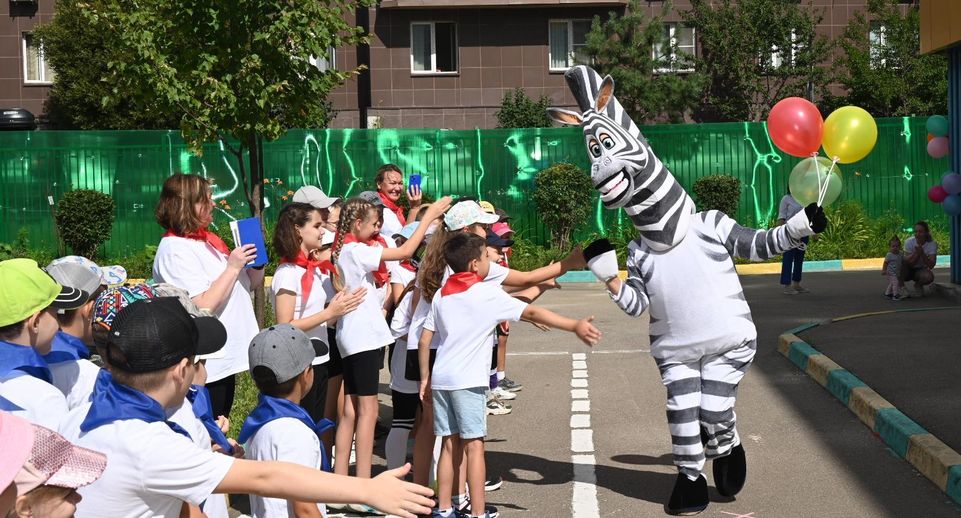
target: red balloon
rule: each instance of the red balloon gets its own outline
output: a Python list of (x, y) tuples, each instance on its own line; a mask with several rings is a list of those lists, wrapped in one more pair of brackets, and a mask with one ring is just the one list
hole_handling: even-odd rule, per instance
[(772, 109), (768, 118), (768, 132), (774, 144), (784, 152), (797, 157), (808, 157), (820, 149), (823, 133), (823, 118), (816, 106), (803, 98), (795, 97), (789, 97), (778, 102)]
[(935, 203), (942, 203), (948, 195), (948, 194), (941, 185), (935, 185), (928, 190), (928, 194), (929, 200)]

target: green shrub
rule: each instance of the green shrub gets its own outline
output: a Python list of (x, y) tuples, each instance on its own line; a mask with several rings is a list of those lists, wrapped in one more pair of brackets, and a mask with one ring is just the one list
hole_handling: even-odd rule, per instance
[(532, 198), (543, 221), (551, 231), (553, 247), (567, 250), (572, 232), (589, 219), (593, 205), (594, 189), (588, 174), (573, 164), (559, 163), (537, 173), (535, 178)]
[(564, 258), (570, 251), (560, 249), (550, 248), (538, 245), (522, 237), (515, 237), (515, 242), (512, 248), (512, 254), (509, 261), (511, 268), (520, 271), (530, 271), (549, 264), (553, 261), (558, 261)]
[(717, 210), (732, 217), (736, 217), (740, 195), (740, 182), (736, 177), (725, 175), (712, 175), (697, 179), (693, 185), (694, 198), (699, 211)]
[(522, 89), (506, 90), (500, 109), (495, 113), (498, 121), (498, 128), (525, 128), (552, 127), (552, 119), (548, 116), (547, 110), (552, 104), (552, 99), (548, 96), (542, 96), (536, 102), (528, 97)]
[(59, 202), (56, 213), (56, 221), (60, 237), (67, 243), (75, 254), (95, 259), (100, 245), (110, 237), (114, 216), (115, 204), (113, 199), (109, 195), (93, 190), (82, 189), (68, 192)]
[(140, 251), (128, 256), (112, 259), (108, 262), (105, 261), (106, 264), (118, 264), (124, 267), (129, 279), (148, 279), (152, 278), (152, 268), (155, 255), (157, 250), (157, 246), (151, 245), (147, 245)]

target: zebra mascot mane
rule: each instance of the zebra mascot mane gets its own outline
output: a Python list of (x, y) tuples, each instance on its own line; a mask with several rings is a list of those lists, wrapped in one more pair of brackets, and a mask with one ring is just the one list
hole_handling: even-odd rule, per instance
[(654, 153), (634, 122), (614, 96), (614, 83), (610, 75), (602, 79), (594, 69), (582, 65), (571, 68), (565, 73), (565, 77), (582, 113), (552, 107), (547, 111), (555, 121), (569, 125), (581, 125), (592, 164), (591, 178), (604, 206), (609, 209), (624, 208), (642, 237), (653, 250), (666, 251), (677, 245), (686, 235), (691, 213), (695, 212), (694, 202)]

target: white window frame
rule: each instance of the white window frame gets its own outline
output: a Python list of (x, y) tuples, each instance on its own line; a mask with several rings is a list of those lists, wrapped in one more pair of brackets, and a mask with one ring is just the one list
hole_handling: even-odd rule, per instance
[(337, 65), (336, 60), (336, 47), (328, 47), (328, 54), (329, 58), (320, 58), (313, 56), (309, 57), (309, 62), (315, 67), (322, 72), (333, 70), (336, 70)]
[[(410, 44), (409, 51), (411, 75), (424, 76), (454, 76), (459, 75), (460, 62), (459, 57), (459, 31), (456, 22), (443, 20), (441, 21), (411, 21), (409, 26), (410, 36)], [(455, 47), (454, 51), (457, 70), (451, 71), (437, 71), (437, 64), (436, 27), (437, 23), (454, 25), (455, 35)], [(430, 25), (431, 59), (431, 70), (415, 70), (414, 65), (413, 46), (414, 38), (413, 34), (415, 25)]]
[[(677, 61), (677, 55), (673, 53), (676, 46), (677, 48), (677, 41), (676, 32), (679, 27), (683, 27), (682, 22), (665, 22), (662, 24), (668, 28), (670, 56), (667, 56), (671, 64), (669, 67), (661, 67), (655, 68), (655, 72), (660, 73), (689, 73), (695, 70), (692, 68), (679, 69), (674, 66)], [(690, 29), (692, 33), (693, 48), (691, 54), (692, 58), (696, 57), (697, 39), (696, 28), (692, 27), (684, 27)], [(652, 47), (651, 51), (652, 59), (657, 60), (658, 58), (656, 48)]]
[(38, 60), (39, 58), (38, 68), (39, 80), (28, 78), (28, 69), (27, 38), (33, 35), (31, 32), (23, 32), (21, 35), (21, 40), (23, 67), (22, 71), (23, 75), (24, 84), (39, 85), (53, 85), (53, 78), (46, 79), (46, 63), (42, 45), (38, 47)]
[(869, 54), (870, 64), (872, 68), (882, 67), (886, 67), (886, 58), (878, 55), (882, 54), (887, 45), (886, 26), (878, 21), (872, 21), (869, 31)]
[[(573, 22), (586, 22), (590, 23), (592, 19), (570, 18), (568, 19), (548, 19), (548, 62), (549, 72), (564, 72), (576, 65), (574, 49), (575, 45), (573, 41)], [(550, 42), (551, 32), (551, 26), (556, 23), (565, 23), (567, 28), (567, 41), (568, 45), (566, 60), (570, 64), (566, 67), (561, 68), (550, 66), (553, 61)], [(586, 46), (586, 39), (585, 44), (580, 46)]]
[(786, 61), (784, 56), (780, 51), (777, 45), (772, 45), (770, 57), (768, 60), (767, 64), (771, 69), (775, 70), (779, 69), (785, 65), (785, 63), (792, 67), (795, 65), (798, 51), (801, 45), (798, 40), (795, 29), (791, 29), (791, 38), (790, 61)]

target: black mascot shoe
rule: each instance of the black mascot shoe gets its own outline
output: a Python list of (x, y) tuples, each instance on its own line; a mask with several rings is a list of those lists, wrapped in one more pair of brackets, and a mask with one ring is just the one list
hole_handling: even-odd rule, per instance
[(730, 454), (713, 460), (713, 472), (715, 484), (718, 491), (721, 495), (728, 497), (733, 497), (743, 488), (746, 478), (746, 461), (745, 452), (743, 446), (739, 444), (731, 450)]
[(684, 473), (679, 473), (669, 501), (665, 506), (665, 513), (677, 516), (685, 516), (698, 514), (707, 508), (709, 501), (707, 481), (703, 475), (699, 476), (697, 480), (691, 481)]

